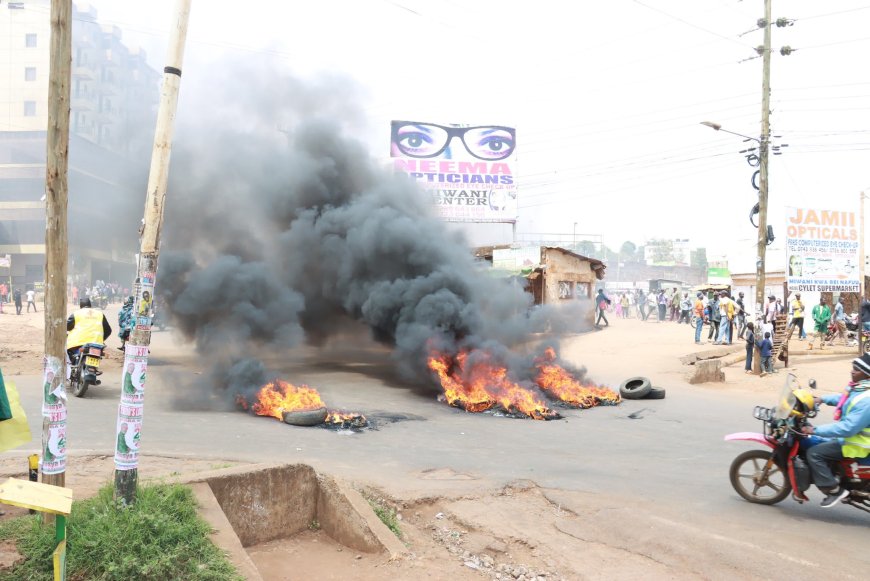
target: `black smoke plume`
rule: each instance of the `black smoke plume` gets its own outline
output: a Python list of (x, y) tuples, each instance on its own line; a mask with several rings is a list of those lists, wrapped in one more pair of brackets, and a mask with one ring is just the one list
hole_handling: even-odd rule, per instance
[[(485, 348), (507, 362), (512, 360), (510, 348), (528, 341), (535, 332), (577, 330), (583, 323), (582, 306), (531, 309), (531, 297), (519, 283), (490, 276), (474, 259), (464, 238), (435, 217), (427, 197), (405, 178), (390, 174), (360, 141), (347, 136), (361, 130), (356, 94), (345, 81), (328, 79), (306, 83), (244, 69), (233, 73), (236, 82), (208, 93), (209, 107), (197, 108), (197, 123), (185, 123), (176, 134), (166, 215), (167, 232), (159, 266), (158, 287), (176, 325), (220, 371), (220, 386), (233, 394), (254, 388), (269, 376), (262, 365), (249, 361), (227, 361), (233, 354), (254, 349), (276, 352), (304, 342), (314, 346), (364, 324), (373, 340), (391, 347), (394, 361), (404, 378), (436, 386), (425, 364), (431, 347), (451, 353), (464, 348)], [(203, 118), (201, 111), (217, 111), (217, 118)]]

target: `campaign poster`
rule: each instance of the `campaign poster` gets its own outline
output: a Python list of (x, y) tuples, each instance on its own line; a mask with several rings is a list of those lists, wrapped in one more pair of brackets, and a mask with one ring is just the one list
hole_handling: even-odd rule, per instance
[(789, 289), (793, 291), (816, 292), (860, 292), (859, 269), (859, 253), (860, 239), (856, 211), (825, 210), (796, 207), (787, 207), (786, 249), (787, 253), (787, 277)]
[(138, 463), (143, 414), (143, 405), (129, 405), (122, 403), (119, 406), (116, 428), (116, 442), (114, 458), (116, 469), (120, 471), (138, 469)]
[(67, 419), (66, 396), (63, 375), (63, 364), (57, 357), (45, 357), (44, 362), (42, 414), (44, 424), (49, 428), (43, 437), (42, 472), (46, 474), (56, 474), (66, 472), (66, 441)]
[(390, 154), (395, 172), (404, 174), (416, 182), (431, 199), (441, 219), (460, 222), (516, 222), (518, 214), (516, 172), (516, 130), (512, 127), (497, 125), (445, 125), (428, 122), (406, 121), (392, 121)]
[(129, 405), (139, 405), (143, 404), (147, 365), (148, 353), (148, 347), (144, 346), (135, 346), (128, 343), (126, 347), (122, 375), (121, 403)]

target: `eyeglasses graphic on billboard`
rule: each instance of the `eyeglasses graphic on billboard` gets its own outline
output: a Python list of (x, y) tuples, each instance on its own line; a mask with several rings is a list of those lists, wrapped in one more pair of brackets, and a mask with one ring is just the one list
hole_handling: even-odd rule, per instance
[(478, 159), (486, 161), (496, 161), (508, 158), (514, 151), (516, 142), (515, 129), (503, 126), (452, 127), (428, 123), (404, 121), (392, 121), (392, 156), (401, 155), (416, 158), (431, 158), (441, 156), (448, 159), (454, 158), (457, 153), (450, 151), (454, 137), (458, 137), (469, 154)]

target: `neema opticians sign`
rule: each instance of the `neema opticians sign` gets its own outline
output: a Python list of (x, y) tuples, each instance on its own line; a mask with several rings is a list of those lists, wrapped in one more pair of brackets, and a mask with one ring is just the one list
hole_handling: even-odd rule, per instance
[(443, 125), (427, 122), (405, 121), (391, 121), (391, 152), (394, 171), (406, 174), (430, 195), (440, 217), (451, 221), (492, 222), (515, 222), (517, 218), (516, 152), (516, 132), (513, 127), (494, 125)]

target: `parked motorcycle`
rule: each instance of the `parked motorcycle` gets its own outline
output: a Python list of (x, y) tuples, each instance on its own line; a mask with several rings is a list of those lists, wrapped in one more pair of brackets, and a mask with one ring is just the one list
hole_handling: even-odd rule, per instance
[[(816, 416), (816, 408), (808, 409), (801, 400), (813, 394), (801, 386), (793, 374), (788, 374), (775, 408), (755, 407), (752, 415), (763, 422), (763, 433), (743, 432), (726, 435), (725, 441), (751, 441), (765, 446), (767, 450), (749, 450), (737, 456), (730, 466), (730, 481), (736, 492), (747, 501), (758, 504), (772, 505), (780, 502), (790, 495), (800, 504), (810, 499), (804, 494), (812, 483), (812, 476), (806, 459), (807, 437), (801, 431), (802, 427), (810, 425), (809, 419)], [(870, 457), (863, 459), (845, 459), (833, 467), (840, 480), (840, 485), (850, 491), (850, 495), (842, 503), (870, 512)], [(815, 380), (810, 380), (809, 387), (815, 390)]]
[(99, 368), (103, 352), (105, 345), (98, 343), (87, 343), (81, 347), (71, 362), (70, 387), (73, 393), (76, 397), (84, 397), (90, 385), (98, 385), (101, 383), (97, 376), (102, 373)]

